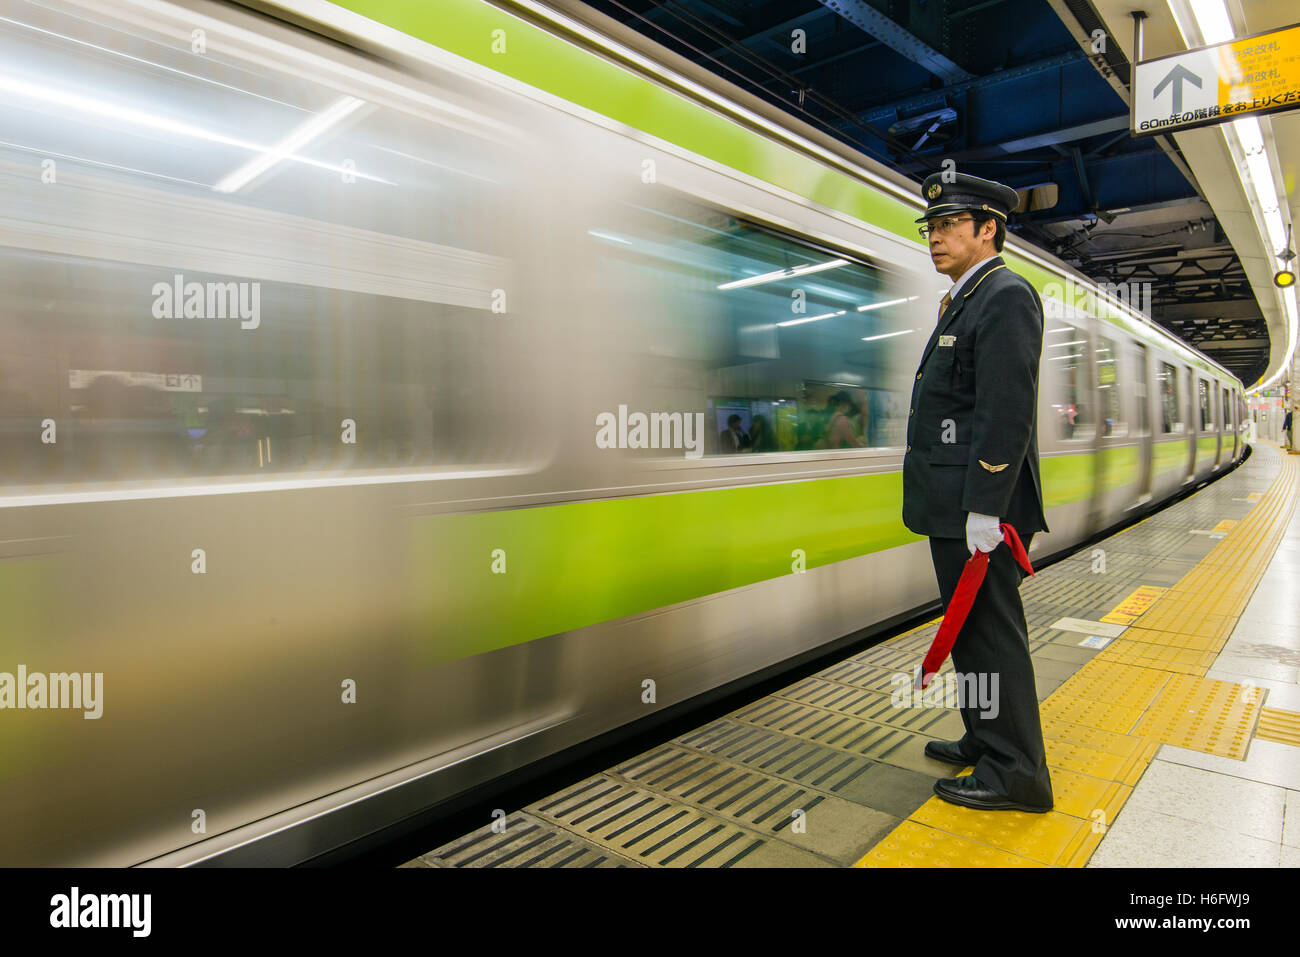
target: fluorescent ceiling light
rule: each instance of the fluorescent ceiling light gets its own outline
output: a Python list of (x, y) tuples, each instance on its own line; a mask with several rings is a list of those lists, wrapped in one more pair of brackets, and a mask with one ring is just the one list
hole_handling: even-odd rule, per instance
[(846, 310), (840, 310), (836, 312), (831, 312), (816, 316), (797, 319), (777, 323), (777, 327), (784, 327), (791, 326), (846, 314)]
[(722, 284), (716, 287), (720, 290), (725, 290), (748, 287), (814, 273), (847, 265), (849, 261), (841, 259), (835, 259), (824, 263), (814, 264), (809, 264), (788, 268)]
[(0, 91), (7, 91), (25, 99), (53, 105), (135, 125), (250, 150), (263, 150), (262, 146), (247, 141), (217, 133), (203, 128), (113, 103), (6, 76), (0, 74)]
[(906, 334), (916, 330), (911, 329), (897, 331), (865, 337), (863, 337), (862, 341), (871, 341)]
[(627, 245), (632, 245), (632, 241), (599, 230), (589, 229), (588, 234), (594, 237), (604, 239), (609, 241)]
[(303, 122), (278, 143), (229, 174), (213, 187), (216, 192), (234, 193), (279, 163), (321, 136), (366, 103), (362, 100), (349, 96), (345, 96), (326, 109)]
[[(1286, 227), (1279, 196), (1285, 200), (1285, 187), (1280, 194), (1273, 176), (1267, 148), (1258, 117), (1246, 116), (1221, 126), (1231, 156), (1234, 136), (1246, 170), (1238, 172), (1243, 190), (1256, 208), (1263, 227), (1262, 241), (1269, 247), (1268, 256), (1273, 261), (1286, 244)], [(1224, 0), (1186, 0), (1204, 46), (1232, 41), (1237, 35)], [(1277, 291), (1287, 329), (1287, 345), (1283, 360), (1273, 376), (1255, 386), (1256, 390), (1266, 387), (1289, 372), (1294, 355), (1299, 322), (1293, 289)], [(1185, 43), (1190, 47), (1192, 43), (1187, 30), (1179, 20), (1175, 0), (1169, 0), (1169, 5)]]
[(857, 307), (857, 312), (865, 312), (900, 304), (918, 299), (919, 295), (910, 297), (902, 298), (886, 301), (867, 304)]
[[(9, 92), (25, 99), (91, 115), (99, 119), (109, 119), (132, 125), (260, 153), (264, 153), (274, 148), (216, 132), (197, 125), (175, 120), (145, 111), (39, 84), (0, 74), (0, 92)], [(356, 170), (346, 170), (340, 166), (299, 156), (289, 156), (294, 161), (340, 173), (347, 172), (359, 178), (391, 185), (388, 181)]]
[(1189, 4), (1205, 46), (1233, 40), (1236, 34), (1225, 4), (1222, 0), (1189, 0)]

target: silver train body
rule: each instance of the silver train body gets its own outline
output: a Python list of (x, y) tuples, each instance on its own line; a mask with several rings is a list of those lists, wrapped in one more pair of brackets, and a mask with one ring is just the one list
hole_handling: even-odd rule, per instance
[[(12, 2), (0, 24), (0, 435), (5, 481), (0, 501), (0, 583), (7, 611), (0, 672), (13, 676), (0, 720), (0, 864), (297, 863), (551, 754), (935, 601), (937, 593), (925, 541), (911, 541), (535, 636), (527, 628), (584, 616), (517, 594), (513, 637), (478, 648), (472, 618), (443, 619), (470, 567), (536, 585), (543, 572), (463, 523), (544, 518), (570, 506), (641, 503), (617, 543), (644, 556), (616, 579), (562, 534), (532, 546), (565, 604), (586, 606), (663, 576), (677, 528), (654, 529), (655, 515), (712, 491), (745, 535), (779, 516), (747, 515), (725, 495), (850, 478), (896, 484), (909, 383), (947, 280), (934, 274), (921, 244), (326, 5), (297, 4), (329, 36), (222, 3)], [(1055, 553), (1224, 469), (1240, 455), (1238, 382), (1147, 325), (1123, 329), (1074, 309), (1050, 309), (1040, 387), (1040, 445), (1049, 502), (1063, 473), (1081, 487), (1051, 507), (1034, 555)], [(706, 418), (681, 449), (602, 448), (598, 423), (620, 408)], [(861, 446), (831, 449), (814, 426), (833, 389), (853, 395)], [(845, 263), (806, 277), (804, 313), (789, 281), (724, 288), (729, 280), (837, 258)], [(722, 454), (730, 415), (770, 418), (770, 447)], [(913, 188), (857, 159), (858, 183), (883, 193)], [(32, 698), (31, 674), (60, 675)]]

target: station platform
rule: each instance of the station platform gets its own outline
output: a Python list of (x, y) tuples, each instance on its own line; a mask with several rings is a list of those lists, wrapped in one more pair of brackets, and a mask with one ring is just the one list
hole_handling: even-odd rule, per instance
[(1300, 458), (1262, 441), (1242, 467), (1198, 492), (1022, 582), (1056, 808), (1048, 814), (973, 810), (946, 803), (933, 794), (934, 780), (964, 772), (923, 756), (926, 741), (961, 737), (961, 715), (942, 701), (899, 705), (897, 674), (911, 678), (938, 628), (938, 619), (861, 652), (687, 734), (505, 816), (504, 831), (489, 824), (403, 864), (407, 867), (1023, 867), (1300, 866), (1300, 535), (1296, 508)]

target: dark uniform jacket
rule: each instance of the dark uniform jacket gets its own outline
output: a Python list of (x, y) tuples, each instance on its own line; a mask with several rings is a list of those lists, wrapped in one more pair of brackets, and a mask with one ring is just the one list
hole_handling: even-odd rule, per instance
[(1048, 530), (1043, 510), (1037, 443), (1037, 382), (1044, 330), (1042, 305), (1030, 282), (1012, 272), (998, 256), (984, 262), (967, 280), (937, 325), (926, 346), (913, 384), (903, 468), (903, 521), (911, 531), (928, 536), (965, 539), (967, 512), (992, 515), (1012, 524), (1022, 536)]

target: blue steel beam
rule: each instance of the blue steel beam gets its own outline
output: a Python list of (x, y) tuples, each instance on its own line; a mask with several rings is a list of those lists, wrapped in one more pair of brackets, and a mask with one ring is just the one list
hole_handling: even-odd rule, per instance
[(893, 50), (950, 84), (972, 79), (973, 75), (863, 0), (818, 0), (825, 6), (869, 35), (874, 37)]
[(858, 118), (867, 123), (877, 123), (887, 120), (892, 121), (902, 115), (936, 105), (946, 105), (948, 99), (957, 94), (983, 89), (1007, 82), (1035, 76), (1048, 71), (1058, 71), (1074, 63), (1087, 62), (1087, 56), (1078, 48), (1061, 54), (1002, 70), (984, 77), (974, 77), (945, 87), (941, 89), (918, 94), (905, 99), (874, 106), (858, 112)]
[[(1046, 130), (1040, 133), (999, 142), (990, 143), (966, 150), (941, 154), (943, 159), (952, 159), (958, 163), (1000, 159), (1006, 156), (1026, 153), (1036, 150), (1072, 143), (1107, 133), (1129, 129), (1130, 118), (1127, 113), (1115, 117), (1074, 125), (1066, 128)], [(933, 164), (900, 163), (897, 168), (910, 173)]]
[[(1153, 148), (1092, 160), (1086, 166), (1091, 194), (1089, 203), (1075, 173), (1072, 157), (1050, 165), (1048, 176), (1060, 187), (1056, 207), (1036, 214), (1028, 214), (1020, 217), (1039, 225), (1089, 217), (1094, 209), (1102, 211), (1123, 208), (1133, 211), (1178, 205), (1196, 197), (1196, 193), (1163, 151)], [(1004, 181), (1014, 187), (1018, 178), (1042, 182), (1043, 170), (1021, 176), (1005, 176)]]

